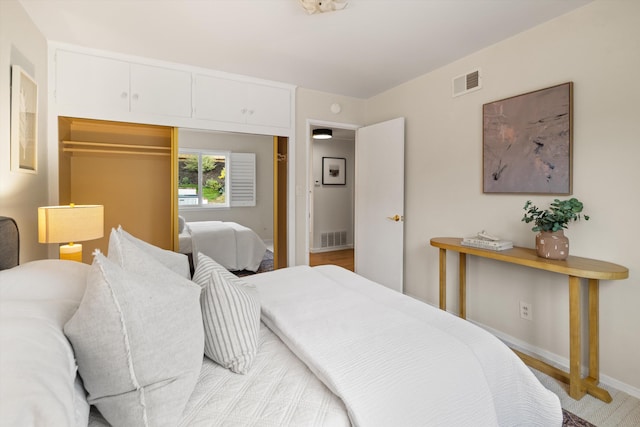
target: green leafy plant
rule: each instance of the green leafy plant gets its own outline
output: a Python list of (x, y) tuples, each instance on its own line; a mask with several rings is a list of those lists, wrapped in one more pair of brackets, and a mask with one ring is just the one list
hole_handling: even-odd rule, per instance
[(534, 222), (535, 225), (531, 231), (558, 231), (567, 228), (569, 222), (580, 220), (583, 216), (585, 220), (589, 220), (589, 216), (581, 213), (583, 209), (583, 203), (576, 198), (572, 198), (567, 200), (554, 199), (549, 208), (543, 211), (534, 205), (529, 199), (523, 208), (526, 212), (521, 220), (527, 223)]

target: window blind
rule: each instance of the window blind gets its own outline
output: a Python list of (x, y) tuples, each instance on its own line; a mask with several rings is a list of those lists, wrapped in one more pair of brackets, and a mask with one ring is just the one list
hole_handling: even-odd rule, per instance
[(255, 153), (231, 153), (230, 160), (231, 160), (230, 181), (230, 203), (232, 207), (249, 206), (256, 206), (256, 178), (255, 171), (256, 157)]

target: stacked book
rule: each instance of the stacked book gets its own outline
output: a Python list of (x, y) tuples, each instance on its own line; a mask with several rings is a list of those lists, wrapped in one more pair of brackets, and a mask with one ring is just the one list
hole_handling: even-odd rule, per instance
[(487, 249), (491, 250), (500, 251), (505, 250), (513, 248), (513, 244), (511, 241), (501, 240), (492, 240), (474, 236), (472, 237), (464, 237), (461, 243), (463, 246), (476, 247), (474, 248)]

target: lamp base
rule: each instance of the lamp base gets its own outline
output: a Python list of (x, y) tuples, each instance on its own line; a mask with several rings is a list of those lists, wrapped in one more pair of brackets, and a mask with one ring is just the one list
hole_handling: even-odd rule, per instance
[(82, 244), (74, 243), (76, 244), (60, 245), (60, 260), (68, 260), (73, 261), (82, 262)]

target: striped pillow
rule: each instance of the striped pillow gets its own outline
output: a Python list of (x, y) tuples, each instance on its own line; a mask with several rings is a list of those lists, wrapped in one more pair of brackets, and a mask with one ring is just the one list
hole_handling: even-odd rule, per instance
[(257, 352), (260, 323), (260, 305), (257, 292), (243, 281), (205, 255), (198, 253), (198, 265), (194, 274), (193, 281), (202, 287), (201, 304), (205, 335), (205, 355), (222, 366), (236, 373), (245, 374), (250, 368)]

